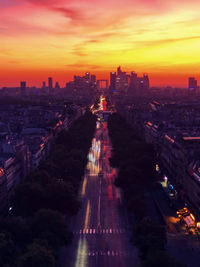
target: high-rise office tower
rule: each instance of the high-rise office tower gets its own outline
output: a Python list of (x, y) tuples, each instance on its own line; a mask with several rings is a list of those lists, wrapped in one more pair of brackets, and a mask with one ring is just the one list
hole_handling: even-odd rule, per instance
[(52, 77), (49, 77), (48, 80), (48, 87), (50, 91), (53, 87), (53, 81)]
[(91, 81), (92, 85), (95, 85), (96, 83), (96, 75), (91, 75)]
[(20, 83), (21, 95), (24, 96), (26, 95), (26, 81), (21, 81)]
[(145, 93), (148, 92), (149, 88), (149, 78), (147, 74), (144, 74), (143, 77), (144, 85), (144, 89)]
[(110, 72), (110, 89), (111, 93), (114, 93), (116, 89), (116, 72)]
[(42, 89), (45, 89), (46, 87), (46, 82), (44, 80), (42, 84)]
[(139, 86), (137, 74), (133, 71), (132, 71), (130, 76), (130, 80), (128, 92), (130, 95), (134, 95), (138, 94), (138, 88)]
[(87, 72), (85, 74), (85, 79), (86, 83), (89, 83), (90, 81), (90, 74), (91, 73)]
[(138, 78), (139, 87), (138, 88), (138, 94), (140, 95), (147, 94), (149, 89), (149, 79), (147, 74), (144, 74), (143, 77)]
[(56, 82), (55, 87), (55, 89), (60, 89), (60, 86), (58, 82)]
[(196, 90), (197, 88), (197, 80), (193, 77), (189, 77), (188, 80), (188, 89), (191, 90)]
[(128, 89), (128, 83), (129, 75), (126, 74), (126, 72), (122, 72), (120, 65), (117, 70), (116, 83), (116, 92), (122, 93), (126, 93)]
[(122, 74), (121, 67), (120, 65), (117, 69), (117, 75), (121, 75)]

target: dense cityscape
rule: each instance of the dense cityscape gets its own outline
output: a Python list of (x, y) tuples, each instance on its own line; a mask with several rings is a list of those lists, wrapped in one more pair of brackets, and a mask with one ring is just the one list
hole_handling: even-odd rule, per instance
[(199, 58), (200, 48), (199, 0), (69, 0), (0, 0), (0, 267), (200, 267), (200, 62)]
[(49, 76), (47, 85), (44, 81), (41, 88), (27, 87), (26, 81), (22, 81), (19, 87), (9, 88), (5, 87), (0, 90), (1, 113), (0, 136), (0, 175), (1, 247), (0, 254), (1, 266), (81, 266), (161, 266), (199, 266), (200, 232), (199, 200), (200, 194), (200, 175), (199, 146), (200, 134), (199, 130), (200, 116), (199, 110), (200, 92), (195, 78), (188, 78), (188, 88), (156, 88), (150, 86), (150, 79), (146, 73), (140, 78), (136, 72), (125, 73), (119, 65), (116, 72), (110, 72), (110, 80), (98, 80), (95, 75), (86, 72), (84, 76), (74, 76), (74, 80), (66, 83), (66, 87), (62, 88)]

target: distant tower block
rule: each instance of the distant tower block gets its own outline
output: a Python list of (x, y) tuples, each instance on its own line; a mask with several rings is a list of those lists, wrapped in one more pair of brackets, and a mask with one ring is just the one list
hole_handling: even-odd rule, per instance
[(26, 81), (21, 81), (20, 83), (21, 95), (24, 96), (26, 95)]
[(193, 77), (189, 77), (188, 80), (188, 89), (192, 90), (196, 90), (197, 88), (197, 80)]
[(56, 82), (55, 87), (55, 89), (60, 89), (60, 86), (58, 82)]
[(48, 88), (51, 90), (53, 87), (53, 81), (52, 77), (49, 77), (48, 80)]
[(110, 88), (112, 92), (115, 92), (116, 88), (116, 72), (110, 72)]
[(108, 89), (108, 80), (97, 80), (97, 88), (101, 90), (104, 90)]
[(46, 88), (46, 83), (47, 82), (43, 81), (42, 86), (43, 90), (44, 89)]
[(96, 84), (96, 75), (91, 75), (91, 82), (92, 84)]

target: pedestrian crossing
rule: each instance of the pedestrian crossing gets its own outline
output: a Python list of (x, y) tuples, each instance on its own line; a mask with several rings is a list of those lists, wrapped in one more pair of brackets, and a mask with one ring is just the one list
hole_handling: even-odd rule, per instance
[(101, 235), (106, 234), (110, 235), (111, 234), (124, 234), (128, 232), (127, 229), (121, 228), (123, 229), (113, 229), (109, 228), (105, 229), (95, 229), (91, 228), (89, 229), (82, 229), (75, 231), (73, 231), (73, 234), (76, 235), (94, 235), (99, 234)]
[(125, 251), (119, 251), (111, 250), (105, 251), (101, 250), (99, 251), (91, 250), (93, 251), (81, 252), (81, 256), (85, 256), (94, 257), (100, 256), (117, 257), (122, 257), (133, 256), (134, 254), (133, 252)]

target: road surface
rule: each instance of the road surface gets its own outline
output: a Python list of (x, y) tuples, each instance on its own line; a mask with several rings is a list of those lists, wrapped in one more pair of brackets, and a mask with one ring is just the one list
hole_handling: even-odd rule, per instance
[(74, 234), (72, 245), (62, 250), (61, 255), (60, 266), (65, 267), (135, 267), (139, 266), (139, 262), (136, 249), (130, 242), (130, 229), (125, 208), (124, 208), (120, 190), (113, 185), (116, 174), (116, 171), (109, 166), (109, 158), (111, 154), (111, 146), (108, 134), (107, 125), (106, 121), (102, 123), (97, 122), (96, 132), (92, 141), (92, 145), (88, 157), (88, 162), (80, 192), (80, 196), (82, 199), (82, 207), (77, 215), (72, 219), (71, 226), (71, 230)]

